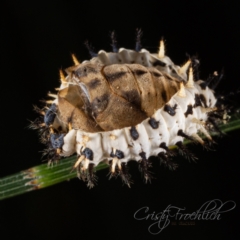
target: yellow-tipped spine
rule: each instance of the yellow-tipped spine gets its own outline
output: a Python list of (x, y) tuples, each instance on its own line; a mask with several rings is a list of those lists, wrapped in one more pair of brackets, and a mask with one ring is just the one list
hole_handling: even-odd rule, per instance
[(80, 63), (74, 54), (70, 55), (72, 56), (72, 59), (75, 65), (75, 66), (80, 65)]
[(163, 58), (165, 55), (165, 47), (163, 39), (161, 40), (160, 41), (160, 45), (158, 55), (159, 58)]
[(186, 85), (187, 88), (193, 88), (194, 86), (193, 71), (192, 67), (190, 67), (189, 72), (188, 81)]
[(60, 79), (62, 83), (66, 83), (67, 81), (62, 70), (60, 68), (59, 73)]
[(187, 72), (188, 68), (191, 63), (191, 60), (188, 60), (178, 71), (179, 74), (185, 74)]
[(180, 83), (180, 88), (178, 92), (178, 96), (180, 97), (184, 97), (182, 98), (186, 97), (186, 92), (185, 91), (183, 82)]

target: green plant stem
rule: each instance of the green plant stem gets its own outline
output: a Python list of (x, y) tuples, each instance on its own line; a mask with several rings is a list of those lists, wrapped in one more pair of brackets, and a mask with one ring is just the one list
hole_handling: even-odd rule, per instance
[[(72, 171), (73, 166), (76, 160), (76, 155), (64, 159), (59, 161), (59, 163), (49, 166), (47, 163), (36, 166), (20, 172), (0, 179), (0, 200), (1, 200), (18, 195), (31, 191), (44, 188), (76, 177), (77, 176), (76, 171)], [(229, 122), (225, 125), (220, 126), (220, 128), (224, 133), (238, 129), (240, 129), (240, 119), (234, 118)], [(107, 164), (102, 163), (95, 167), (96, 171), (109, 167)]]

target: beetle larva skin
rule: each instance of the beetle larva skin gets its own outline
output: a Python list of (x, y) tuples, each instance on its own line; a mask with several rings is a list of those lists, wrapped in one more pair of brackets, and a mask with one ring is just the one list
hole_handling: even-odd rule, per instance
[(136, 160), (146, 181), (152, 179), (148, 169), (151, 165), (147, 159), (151, 156), (159, 156), (162, 162), (173, 169), (177, 166), (170, 161), (173, 154), (168, 147), (176, 145), (181, 153), (194, 160), (194, 156), (190, 154), (182, 144), (185, 137), (206, 146), (202, 138), (198, 134), (199, 132), (205, 135), (208, 141), (212, 141), (208, 132), (209, 128), (207, 124), (210, 113), (216, 111), (216, 99), (212, 90), (201, 80), (193, 81), (193, 71), (190, 60), (181, 67), (174, 64), (169, 57), (165, 56), (162, 44), (158, 54), (152, 54), (144, 49), (138, 52), (132, 50), (122, 49), (114, 53), (101, 50), (98, 55), (89, 61), (85, 61), (81, 64), (74, 58), (75, 66), (66, 69), (67, 75), (66, 77), (60, 72), (62, 82), (55, 100), (51, 102), (52, 106), (45, 112), (43, 123), (38, 125), (42, 132), (50, 131), (45, 136), (45, 141), (51, 146), (49, 151), (54, 149), (56, 159), (78, 153), (78, 158), (74, 166), (78, 171), (80, 178), (88, 182), (88, 187), (94, 187), (95, 180), (93, 168), (103, 161), (110, 163), (110, 176), (121, 176), (123, 181), (129, 186), (130, 182), (126, 166), (129, 160)]
[[(127, 126), (134, 126), (141, 122), (148, 117), (152, 116), (155, 111), (160, 108), (171, 99), (172, 95), (178, 91), (180, 84), (178, 80), (173, 81), (166, 78), (157, 69), (144, 67), (138, 64), (115, 64), (106, 66), (90, 63), (84, 63), (70, 70), (71, 79), (76, 86), (71, 85), (59, 91), (60, 100), (58, 103), (61, 119), (67, 121), (70, 117), (74, 118), (74, 128), (81, 129), (92, 132), (99, 131), (99, 129), (106, 131), (123, 128)], [(69, 108), (62, 106), (62, 102), (66, 105), (72, 105), (74, 110), (73, 115)], [(87, 106), (87, 114), (85, 120), (83, 120), (84, 111), (80, 108)], [(95, 129), (90, 123), (95, 120)], [(77, 119), (82, 119), (78, 124), (76, 123)], [(63, 102), (63, 98), (68, 100)], [(80, 102), (76, 100), (80, 98)], [(78, 113), (78, 117), (74, 116)]]

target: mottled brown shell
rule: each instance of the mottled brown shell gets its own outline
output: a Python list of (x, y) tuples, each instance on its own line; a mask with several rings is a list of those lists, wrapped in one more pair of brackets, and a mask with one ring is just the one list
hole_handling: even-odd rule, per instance
[(108, 131), (136, 125), (154, 114), (154, 112), (160, 108), (171, 99), (172, 96), (179, 90), (180, 82), (167, 74), (163, 73), (152, 67), (147, 67), (137, 64), (115, 64), (107, 66), (95, 63), (88, 62), (67, 69), (69, 76), (69, 86), (59, 91), (58, 98), (58, 109), (61, 120), (67, 124), (71, 120), (73, 128), (91, 132)]

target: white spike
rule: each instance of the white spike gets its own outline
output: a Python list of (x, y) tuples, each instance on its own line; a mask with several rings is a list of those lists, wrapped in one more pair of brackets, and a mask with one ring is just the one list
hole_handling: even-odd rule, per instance
[(115, 172), (116, 164), (118, 164), (118, 160), (119, 161), (117, 157), (114, 157), (112, 160), (111, 172), (114, 173)]
[(160, 40), (160, 49), (159, 47), (158, 57), (161, 58), (165, 57), (165, 48), (164, 41), (162, 40)]
[(196, 140), (201, 144), (202, 144), (203, 146), (204, 142), (200, 136), (199, 138), (199, 135), (195, 133), (196, 134), (192, 134), (192, 137)]
[(117, 164), (120, 171), (122, 168), (121, 161), (119, 159)]
[(189, 72), (188, 83), (187, 81), (186, 87), (189, 88), (193, 88), (194, 86), (193, 74), (193, 70), (192, 67), (190, 67)]
[(59, 73), (60, 79), (62, 83), (67, 83), (67, 81), (62, 70), (60, 68)]
[(203, 126), (200, 130), (211, 142), (212, 140), (212, 138), (208, 132)]
[(180, 97), (184, 97), (182, 98), (186, 97), (186, 92), (185, 91), (183, 82), (180, 83), (180, 88), (178, 92), (178, 96)]
[(51, 100), (46, 100), (46, 102), (45, 100), (46, 104), (51, 104), (55, 101)]
[(72, 59), (75, 65), (75, 66), (80, 65), (80, 63), (74, 54), (70, 55), (72, 56)]
[(188, 68), (191, 63), (191, 60), (188, 60), (178, 71), (179, 74), (185, 74), (186, 73)]
[(78, 167), (81, 162), (85, 159), (85, 156), (83, 155), (81, 155), (78, 159), (76, 163), (74, 164), (74, 168)]
[(56, 99), (58, 96), (55, 94), (48, 93), (48, 96)]
[(88, 169), (89, 163), (89, 159), (86, 158), (84, 161), (82, 169), (84, 171)]
[(207, 108), (201, 107), (201, 109), (202, 113), (206, 113), (216, 111), (217, 110), (216, 106), (215, 108)]

